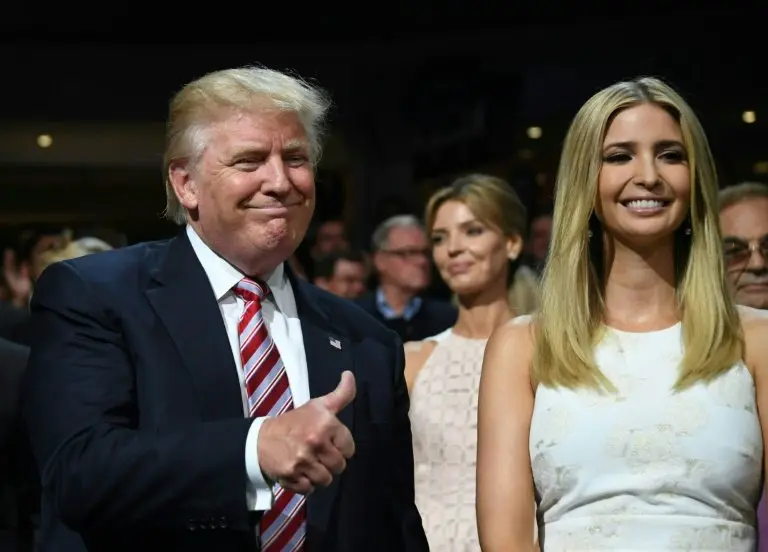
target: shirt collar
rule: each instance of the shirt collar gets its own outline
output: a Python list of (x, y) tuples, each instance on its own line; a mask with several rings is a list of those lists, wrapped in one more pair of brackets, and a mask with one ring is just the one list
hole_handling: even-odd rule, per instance
[(383, 317), (388, 320), (392, 320), (400, 318), (410, 321), (419, 311), (422, 305), (422, 298), (419, 296), (414, 296), (407, 304), (401, 315), (398, 315), (389, 304), (386, 299), (382, 289), (379, 287), (376, 291), (376, 305), (378, 310)]
[[(244, 274), (215, 252), (203, 241), (191, 226), (187, 225), (186, 230), (190, 243), (210, 282), (217, 302), (223, 298), (244, 278)], [(269, 276), (266, 281), (278, 306), (282, 310), (281, 300), (290, 287), (282, 262)]]

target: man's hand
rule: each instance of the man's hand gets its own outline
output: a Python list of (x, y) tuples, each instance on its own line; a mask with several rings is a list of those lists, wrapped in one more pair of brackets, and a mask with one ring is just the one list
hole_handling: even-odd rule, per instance
[(354, 400), (356, 392), (354, 375), (350, 371), (345, 371), (337, 388), (327, 395), (313, 399), (303, 406), (276, 417), (265, 420), (259, 432), (257, 445), (260, 468), (267, 478), (278, 483), (284, 488), (302, 494), (308, 494), (318, 486), (327, 486), (332, 482), (333, 476), (342, 473), (346, 467), (346, 462), (354, 453), (355, 447), (351, 432), (337, 419), (336, 414)]

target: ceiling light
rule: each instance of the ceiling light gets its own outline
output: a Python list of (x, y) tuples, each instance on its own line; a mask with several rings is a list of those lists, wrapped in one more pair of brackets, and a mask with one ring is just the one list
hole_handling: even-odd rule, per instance
[(744, 111), (742, 114), (742, 119), (744, 123), (751, 124), (755, 122), (756, 120), (756, 113), (753, 111)]
[(539, 139), (542, 135), (542, 131), (541, 127), (536, 126), (532, 126), (527, 129), (527, 136), (531, 139)]
[(52, 138), (50, 135), (46, 134), (42, 134), (37, 137), (37, 145), (41, 148), (47, 148), (51, 146), (52, 144)]

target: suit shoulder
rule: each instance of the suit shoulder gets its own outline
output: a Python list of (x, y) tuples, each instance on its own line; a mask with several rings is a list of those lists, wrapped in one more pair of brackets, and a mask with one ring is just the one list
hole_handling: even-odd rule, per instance
[(61, 264), (73, 269), (82, 279), (89, 283), (104, 283), (124, 281), (125, 277), (134, 277), (138, 272), (145, 271), (153, 266), (153, 260), (159, 251), (168, 244), (168, 240), (141, 243), (109, 251), (95, 253), (62, 262)]
[(364, 309), (360, 303), (341, 298), (307, 283), (309, 291), (326, 312), (333, 323), (351, 335), (361, 335), (391, 345), (397, 335)]

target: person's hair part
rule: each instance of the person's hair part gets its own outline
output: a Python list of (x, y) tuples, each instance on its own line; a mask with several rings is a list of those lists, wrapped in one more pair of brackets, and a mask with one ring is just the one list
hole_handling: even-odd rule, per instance
[(408, 214), (391, 216), (379, 224), (375, 229), (372, 235), (371, 242), (372, 252), (382, 251), (387, 249), (390, 232), (395, 228), (416, 228), (423, 230), (423, 226), (416, 216)]
[(465, 204), (478, 220), (493, 227), (506, 237), (525, 236), (527, 221), (527, 211), (515, 190), (503, 179), (493, 176), (482, 174), (470, 174), (458, 178), (452, 184), (437, 191), (430, 198), (425, 209), (426, 228), (429, 233), (433, 227), (437, 213), (441, 206), (449, 201), (456, 201)]
[(324, 128), (331, 101), (325, 91), (297, 76), (262, 67), (249, 66), (212, 72), (184, 86), (171, 100), (166, 128), (166, 138), (163, 168), (166, 196), (165, 216), (178, 224), (185, 224), (186, 212), (178, 200), (169, 179), (169, 169), (173, 161), (184, 160), (193, 167), (198, 163), (209, 141), (208, 131), (212, 124), (233, 112), (248, 112), (259, 108), (296, 113), (303, 126), (308, 141), (310, 161), (315, 167), (321, 157)]
[[(452, 184), (437, 191), (428, 200), (425, 212), (426, 229), (430, 233), (434, 227), (436, 216), (441, 206), (450, 201), (455, 201), (466, 205), (476, 218), (483, 223), (495, 229), (507, 238), (519, 237), (524, 239), (527, 227), (527, 210), (513, 187), (501, 178), (483, 174), (470, 174), (457, 178)], [(537, 283), (531, 282), (526, 273), (520, 270), (519, 260), (515, 260), (510, 263), (508, 274), (508, 295), (510, 306), (516, 314), (525, 314), (534, 309), (537, 302)]]
[(656, 78), (641, 78), (633, 81), (617, 83), (597, 93), (585, 103), (575, 116), (566, 136), (558, 171), (550, 253), (543, 274), (540, 310), (536, 325), (537, 336), (532, 378), (539, 384), (572, 388), (582, 387), (614, 391), (616, 387), (599, 371), (594, 356), (594, 347), (602, 337), (604, 329), (603, 266), (602, 229), (594, 214), (604, 139), (609, 125), (618, 112), (642, 104), (658, 105), (672, 115), (680, 126), (691, 176), (690, 217), (682, 226), (690, 225), (690, 236), (685, 235), (683, 227), (676, 229), (675, 241), (677, 300), (682, 318), (684, 353), (676, 386), (677, 391), (717, 377), (742, 358), (743, 342), (740, 319), (726, 282), (718, 216), (718, 186), (714, 160), (705, 134), (697, 117), (682, 97), (668, 85)]
[(314, 271), (314, 278), (319, 278), (330, 279), (334, 276), (337, 264), (340, 260), (355, 263), (359, 263), (365, 265), (366, 260), (364, 254), (360, 251), (356, 249), (348, 249), (346, 250), (335, 251), (323, 256), (315, 262)]
[(768, 198), (768, 185), (758, 182), (744, 182), (739, 184), (727, 187), (721, 190), (719, 194), (719, 207), (721, 211), (729, 207), (752, 199), (763, 198)]

